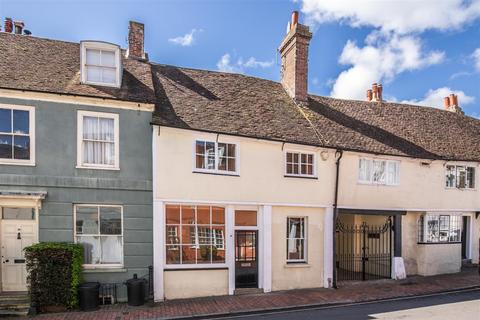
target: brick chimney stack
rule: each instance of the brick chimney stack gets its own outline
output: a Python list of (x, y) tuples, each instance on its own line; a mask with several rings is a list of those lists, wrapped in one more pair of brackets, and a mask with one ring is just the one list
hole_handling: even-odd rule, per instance
[(127, 57), (140, 60), (148, 60), (144, 50), (144, 24), (130, 20), (129, 24), (128, 45)]
[(456, 112), (459, 113), (464, 114), (463, 110), (461, 108), (458, 104), (458, 97), (457, 95), (452, 93), (448, 96), (444, 98), (444, 104), (445, 110), (452, 112)]
[(6, 19), (5, 17), (4, 26), (4, 32), (8, 33), (12, 33), (13, 29), (13, 24), (12, 19), (7, 17)]
[(374, 102), (379, 102), (383, 101), (383, 97), (382, 96), (383, 92), (383, 88), (381, 84), (373, 83), (372, 85), (372, 89), (368, 89), (367, 92), (367, 101)]
[(16, 21), (14, 22), (15, 30), (15, 34), (21, 35), (23, 33), (24, 23), (21, 21)]
[(279, 48), (279, 52), (282, 60), (281, 75), (281, 82), (288, 95), (297, 102), (304, 103), (308, 101), (308, 55), (309, 43), (312, 37), (312, 33), (309, 31), (309, 27), (298, 23), (299, 14), (298, 11), (294, 11), (288, 26), (287, 33)]

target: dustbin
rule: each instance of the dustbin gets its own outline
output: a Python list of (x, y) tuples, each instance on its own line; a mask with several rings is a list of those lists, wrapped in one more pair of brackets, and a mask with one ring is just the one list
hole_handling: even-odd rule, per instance
[(134, 274), (132, 279), (130, 279), (126, 281), (128, 301), (128, 305), (133, 306), (140, 306), (144, 304), (145, 300), (145, 286), (146, 280), (137, 278), (137, 274)]
[(97, 310), (99, 305), (99, 293), (100, 283), (96, 282), (87, 282), (79, 285), (78, 289), (79, 297), (79, 306), (82, 311), (90, 311)]

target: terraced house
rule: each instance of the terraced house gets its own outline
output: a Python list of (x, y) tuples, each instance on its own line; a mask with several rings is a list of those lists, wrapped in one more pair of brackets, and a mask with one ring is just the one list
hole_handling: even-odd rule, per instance
[(342, 100), (308, 94), (308, 48), (312, 35), (308, 28), (298, 22), (298, 13), (293, 13), (286, 36), (278, 48), (282, 63), (281, 83), (241, 75), (163, 65), (148, 61), (144, 48), (143, 25), (131, 21), (128, 51), (106, 42), (84, 41), (78, 44), (0, 33), (0, 90), (1, 192), (2, 290), (25, 289), (21, 247), (34, 241), (76, 241), (85, 244), (86, 278), (106, 282), (122, 282), (135, 273), (142, 274), (153, 262), (155, 300), (230, 294), (247, 290), (266, 292), (288, 289), (337, 286), (348, 280), (365, 280), (458, 272), (463, 262), (478, 262), (480, 227), (480, 203), (477, 174), (480, 157), (480, 121), (462, 114), (455, 95), (446, 98), (446, 110), (385, 102), (382, 97), (382, 86), (374, 84), (365, 101)]

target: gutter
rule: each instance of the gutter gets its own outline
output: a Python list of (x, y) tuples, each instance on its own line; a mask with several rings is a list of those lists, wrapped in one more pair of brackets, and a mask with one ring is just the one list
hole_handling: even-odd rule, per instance
[(336, 289), (338, 288), (337, 283), (336, 259), (336, 223), (338, 216), (338, 202), (339, 180), (340, 164), (343, 154), (343, 149), (337, 149), (335, 153), (335, 157), (336, 161), (335, 160), (336, 169), (335, 186), (335, 190), (333, 208), (333, 213), (332, 236), (332, 275), (333, 273), (332, 280), (332, 287)]

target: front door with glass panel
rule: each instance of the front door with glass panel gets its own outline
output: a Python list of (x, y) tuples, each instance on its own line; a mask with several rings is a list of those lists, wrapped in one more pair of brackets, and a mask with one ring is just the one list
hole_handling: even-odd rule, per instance
[(26, 280), (26, 267), (24, 253), (23, 249), (28, 246), (36, 242), (37, 236), (37, 224), (35, 218), (35, 209), (31, 208), (2, 208), (1, 233), (2, 281), (2, 291), (27, 291)]
[(257, 231), (247, 230), (237, 230), (235, 233), (235, 278), (236, 288), (258, 288), (258, 269), (257, 246)]

